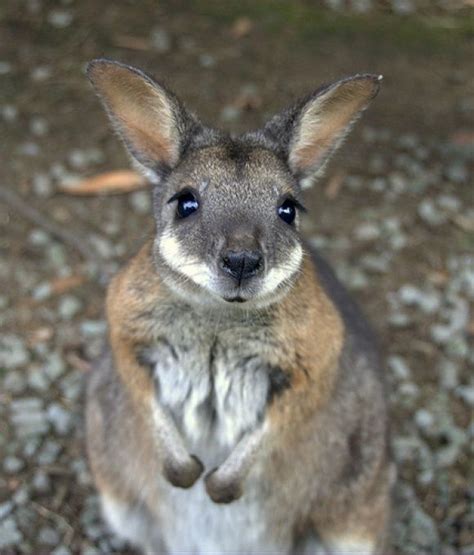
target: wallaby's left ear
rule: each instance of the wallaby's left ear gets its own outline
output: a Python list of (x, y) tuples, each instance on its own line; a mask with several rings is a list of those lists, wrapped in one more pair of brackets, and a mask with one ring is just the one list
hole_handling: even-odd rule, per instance
[(157, 183), (161, 176), (176, 165), (193, 136), (201, 129), (199, 122), (185, 108), (176, 96), (149, 76), (138, 69), (111, 60), (99, 59), (88, 63), (87, 74), (102, 102), (116, 131), (123, 140), (128, 150), (141, 167), (146, 169), (148, 177)]
[(263, 131), (267, 138), (277, 143), (279, 148), (283, 150), (290, 168), (303, 187), (309, 185), (317, 176), (321, 174), (328, 159), (340, 145), (354, 123), (378, 92), (382, 76), (365, 74), (347, 78), (319, 90), (283, 114), (276, 116), (268, 122)]

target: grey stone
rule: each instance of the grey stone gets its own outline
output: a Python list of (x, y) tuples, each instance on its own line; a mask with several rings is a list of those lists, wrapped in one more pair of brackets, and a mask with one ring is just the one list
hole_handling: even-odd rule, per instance
[(23, 485), (17, 489), (14, 494), (12, 498), (14, 502), (17, 506), (21, 506), (26, 504), (30, 499), (29, 490), (29, 485)]
[(90, 235), (89, 239), (95, 250), (100, 257), (107, 260), (113, 258), (115, 252), (114, 247), (109, 240), (104, 237), (97, 235)]
[(12, 68), (12, 66), (10, 62), (4, 61), (0, 61), (0, 75), (5, 75), (11, 72)]
[(447, 166), (445, 172), (446, 177), (452, 182), (457, 184), (466, 183), (469, 177), (469, 172), (466, 166), (463, 162), (459, 161), (455, 161)]
[(62, 392), (65, 397), (70, 401), (74, 401), (78, 400), (82, 392), (83, 386), (83, 380), (81, 375), (77, 372), (70, 372), (66, 377), (61, 380), (59, 385)]
[(437, 201), (438, 205), (444, 210), (448, 212), (453, 212), (455, 213), (461, 211), (462, 204), (459, 198), (453, 195), (444, 194), (437, 197)]
[(471, 386), (458, 386), (455, 391), (456, 395), (471, 407), (474, 407), (474, 385), (469, 385)]
[(51, 555), (72, 555), (72, 553), (70, 549), (63, 545), (60, 545), (51, 552)]
[(28, 363), (30, 359), (30, 356), (24, 342), (14, 335), (6, 334), (0, 337), (0, 355), (1, 367), (5, 369), (13, 369), (24, 365)]
[(30, 438), (23, 442), (23, 448), (22, 452), (23, 456), (27, 459), (31, 458), (37, 451), (39, 447), (41, 441), (37, 438)]
[(51, 67), (43, 65), (41, 65), (36, 67), (31, 70), (30, 76), (33, 81), (40, 82), (44, 81), (50, 78), (52, 74), (52, 72)]
[(161, 27), (156, 27), (152, 29), (150, 36), (151, 43), (153, 50), (154, 50), (160, 53), (164, 53), (168, 52), (171, 48), (171, 39), (170, 35), (167, 30)]
[(48, 406), (47, 411), (48, 419), (52, 425), (55, 431), (60, 435), (64, 435), (68, 434), (71, 430), (73, 425), (73, 420), (72, 416), (70, 412), (63, 408), (64, 407), (55, 401)]
[(83, 170), (87, 168), (89, 164), (89, 159), (85, 151), (78, 149), (73, 149), (68, 155), (68, 161), (71, 166), (76, 170)]
[(58, 352), (53, 352), (48, 356), (46, 361), (44, 365), (44, 369), (50, 380), (54, 381), (61, 377), (66, 370), (66, 366), (65, 362), (62, 357)]
[(45, 413), (42, 409), (42, 404), (41, 400), (34, 398), (23, 398), (12, 401), (10, 405), (11, 415), (11, 423), (15, 426), (18, 437), (26, 437), (30, 436), (41, 435), (47, 432), (49, 428)]
[(46, 391), (49, 388), (51, 381), (44, 371), (42, 367), (35, 365), (29, 369), (28, 376), (28, 383), (31, 388), (42, 392)]
[(370, 272), (384, 274), (382, 273), (387, 273), (389, 269), (390, 261), (385, 255), (378, 255), (368, 254), (361, 258), (360, 263), (363, 268)]
[(3, 105), (0, 110), (3, 118), (6, 122), (10, 123), (14, 122), (17, 118), (18, 114), (18, 110), (15, 106), (6, 104), (8, 105)]
[(32, 298), (37, 301), (41, 301), (47, 299), (52, 293), (52, 289), (50, 284), (46, 282), (44, 282), (36, 286), (32, 292)]
[(33, 177), (32, 182), (32, 187), (35, 195), (41, 198), (48, 198), (52, 195), (54, 190), (52, 180), (48, 175), (44, 174), (38, 174)]
[(31, 157), (35, 157), (39, 155), (41, 151), (40, 152), (40, 148), (38, 144), (32, 141), (27, 141), (19, 145), (18, 150), (19, 153), (24, 156)]
[(81, 311), (83, 306), (81, 301), (77, 297), (70, 295), (66, 295), (61, 298), (58, 308), (58, 312), (61, 319), (66, 320), (71, 320), (75, 316)]
[(0, 522), (0, 548), (3, 548), (15, 546), (23, 540), (23, 536), (18, 528), (16, 523), (13, 518), (10, 517)]
[(354, 231), (355, 238), (361, 241), (373, 241), (377, 240), (380, 236), (381, 232), (379, 228), (376, 224), (369, 222), (358, 225)]
[(14, 505), (12, 501), (7, 501), (5, 502), (0, 504), (0, 521), (6, 517), (7, 515), (11, 513), (14, 508)]
[(452, 360), (442, 357), (438, 363), (437, 367), (439, 378), (440, 385), (444, 389), (451, 390), (457, 387), (459, 383), (459, 365)]
[(23, 461), (17, 457), (13, 456), (6, 456), (3, 462), (3, 468), (6, 473), (11, 474), (15, 474), (20, 471), (24, 468), (24, 461)]
[(411, 541), (416, 544), (417, 547), (422, 548), (436, 549), (439, 543), (439, 537), (434, 520), (418, 506), (414, 508), (414, 509), (411, 515), (410, 521)]
[(37, 470), (34, 475), (32, 482), (32, 487), (39, 493), (46, 493), (50, 491), (51, 487), (51, 481), (49, 477), (45, 472), (41, 470)]
[(205, 68), (211, 68), (215, 66), (216, 65), (216, 61), (215, 57), (210, 54), (200, 54), (198, 60), (200, 65)]
[(388, 318), (388, 322), (390, 326), (397, 328), (403, 328), (408, 326), (411, 322), (411, 318), (406, 314), (400, 311), (396, 311), (391, 313)]
[(64, 247), (58, 243), (52, 243), (46, 252), (48, 259), (49, 263), (55, 268), (60, 270), (64, 270), (67, 265), (67, 256), (66, 251)]
[(44, 527), (39, 530), (38, 539), (39, 543), (51, 546), (56, 546), (60, 541), (60, 536), (58, 532), (54, 529), (50, 527)]
[(7, 373), (3, 381), (3, 387), (5, 391), (16, 394), (22, 393), (25, 389), (27, 385), (26, 379), (24, 373), (18, 370), (14, 370)]
[(36, 116), (31, 119), (30, 124), (30, 129), (33, 134), (39, 137), (42, 137), (48, 134), (49, 128), (49, 124), (45, 118)]
[(410, 378), (411, 374), (410, 368), (406, 362), (401, 356), (397, 356), (393, 355), (388, 358), (387, 363), (389, 368), (395, 377), (399, 380), (406, 380)]
[(61, 29), (65, 28), (70, 26), (74, 19), (74, 15), (71, 10), (59, 9), (55, 9), (50, 11), (47, 17), (48, 22), (54, 27)]
[(221, 121), (226, 122), (234, 122), (240, 119), (242, 114), (242, 110), (235, 106), (229, 105), (224, 107), (221, 111), (220, 116)]
[(40, 451), (40, 452), (36, 459), (39, 465), (49, 465), (53, 463), (57, 460), (62, 448), (60, 444), (53, 440), (47, 440)]
[(151, 209), (151, 200), (150, 193), (146, 191), (136, 191), (130, 195), (129, 200), (132, 207), (136, 213), (141, 214), (146, 214), (150, 213)]
[(107, 325), (105, 320), (84, 320), (80, 325), (80, 329), (82, 334), (87, 338), (98, 336), (102, 336), (106, 331)]
[(29, 235), (28, 240), (31, 244), (35, 246), (42, 247), (47, 246), (51, 241), (51, 237), (48, 233), (41, 229), (33, 229)]
[(425, 409), (419, 409), (415, 414), (415, 421), (419, 428), (425, 431), (429, 431), (433, 426), (435, 421), (433, 416), (430, 412)]
[(446, 215), (438, 209), (433, 200), (429, 199), (424, 199), (418, 206), (418, 213), (421, 219), (426, 223), (431, 226), (438, 226), (446, 223), (448, 219)]

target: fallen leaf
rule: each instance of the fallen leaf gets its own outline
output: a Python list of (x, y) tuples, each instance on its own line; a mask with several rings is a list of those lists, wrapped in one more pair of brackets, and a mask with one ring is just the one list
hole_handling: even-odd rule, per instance
[(456, 225), (464, 231), (467, 232), (474, 232), (474, 219), (468, 217), (461, 214), (460, 214), (453, 217), (452, 220), (454, 223)]
[(134, 50), (145, 51), (150, 50), (150, 41), (146, 38), (139, 37), (126, 35), (121, 35), (114, 38), (114, 45), (118, 47)]
[(233, 24), (230, 31), (231, 34), (234, 38), (239, 39), (249, 34), (253, 27), (253, 21), (249, 18), (244, 16), (236, 19)]
[(67, 362), (73, 367), (78, 370), (85, 373), (92, 371), (92, 365), (86, 360), (82, 358), (77, 354), (73, 352), (68, 352), (65, 357)]
[(461, 130), (454, 133), (450, 136), (450, 141), (454, 144), (460, 146), (469, 146), (474, 144), (474, 131), (465, 130)]
[(29, 336), (29, 346), (35, 346), (44, 343), (48, 341), (53, 337), (54, 333), (53, 329), (49, 327), (41, 327), (34, 330)]
[(54, 279), (50, 282), (51, 292), (52, 295), (58, 295), (77, 287), (81, 285), (86, 281), (86, 277), (82, 275), (78, 274), (64, 277), (59, 277)]
[(144, 187), (148, 184), (145, 178), (136, 172), (129, 170), (118, 170), (100, 174), (80, 181), (60, 184), (59, 189), (63, 192), (68, 194), (82, 196), (102, 194), (110, 194), (127, 193)]
[(345, 176), (345, 172), (336, 172), (330, 179), (325, 189), (325, 196), (330, 200), (334, 200), (338, 195), (342, 186)]

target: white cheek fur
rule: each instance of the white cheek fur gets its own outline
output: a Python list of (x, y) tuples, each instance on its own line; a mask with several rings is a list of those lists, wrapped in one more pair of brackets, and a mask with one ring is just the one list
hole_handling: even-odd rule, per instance
[(300, 267), (303, 257), (303, 250), (301, 245), (297, 244), (290, 252), (287, 260), (284, 266), (276, 266), (270, 270), (265, 278), (260, 295), (268, 294), (272, 292), (284, 281), (292, 276)]
[(190, 279), (195, 283), (206, 288), (210, 288), (212, 277), (210, 270), (206, 264), (200, 261), (195, 257), (186, 255), (183, 251), (179, 242), (176, 238), (168, 234), (164, 234), (159, 243), (159, 250), (161, 255), (168, 265), (174, 270)]

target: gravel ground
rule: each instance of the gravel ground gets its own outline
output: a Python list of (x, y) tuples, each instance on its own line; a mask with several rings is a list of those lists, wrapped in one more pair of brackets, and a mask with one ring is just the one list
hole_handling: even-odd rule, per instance
[[(238, 130), (259, 124), (270, 113), (322, 81), (353, 72), (369, 70), (386, 74), (385, 88), (326, 176), (308, 195), (309, 214), (305, 222), (305, 235), (328, 257), (378, 329), (385, 349), (393, 426), (392, 448), (398, 465), (392, 545), (394, 554), (474, 554), (474, 319), (474, 201), (472, 175), (474, 160), (473, 32), (466, 34), (466, 21), (473, 21), (466, 3), (436, 2), (431, 13), (423, 2), (325, 2), (333, 11), (309, 13), (306, 2), (282, 9), (262, 3), (257, 11), (229, 5), (224, 12), (212, 2), (199, 2), (199, 11), (179, 2), (143, 2), (139, 12), (132, 3), (53, 1), (5, 2), (0, 8), (0, 119), (3, 131), (1, 190), (15, 192), (68, 235), (65, 241), (42, 224), (36, 225), (0, 201), (0, 553), (105, 553), (125, 550), (106, 530), (98, 514), (97, 500), (85, 458), (82, 415), (85, 378), (107, 332), (103, 314), (104, 283), (152, 230), (149, 190), (111, 197), (74, 198), (58, 191), (58, 184), (102, 171), (126, 167), (127, 160), (114, 139), (82, 74), (84, 61), (103, 54), (164, 74), (190, 105), (214, 123)], [(433, 18), (427, 28), (419, 17), (388, 20), (377, 11), (429, 14)], [(356, 19), (337, 12), (346, 6), (356, 11)], [(411, 24), (417, 29), (416, 37), (406, 33)]]

